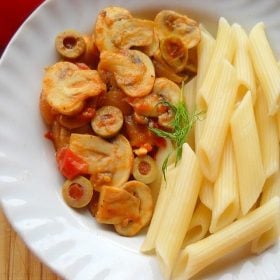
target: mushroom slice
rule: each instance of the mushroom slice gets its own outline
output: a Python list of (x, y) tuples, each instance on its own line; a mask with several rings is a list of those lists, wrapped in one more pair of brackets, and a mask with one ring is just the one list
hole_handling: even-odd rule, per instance
[(149, 223), (151, 219), (153, 211), (153, 202), (150, 188), (142, 182), (136, 181), (130, 181), (125, 183), (121, 188), (132, 194), (140, 200), (140, 207), (139, 211), (140, 217), (135, 220), (131, 219), (118, 224), (114, 225), (116, 231), (121, 235), (128, 236), (132, 236), (136, 235), (139, 231)]
[(119, 49), (129, 49), (132, 47), (148, 46), (152, 44), (154, 35), (154, 23), (153, 21), (134, 18), (130, 18), (132, 19), (121, 20), (114, 23), (111, 30), (111, 39), (115, 47)]
[(159, 49), (159, 41), (158, 37), (155, 32), (154, 30), (152, 42), (150, 45), (146, 46), (143, 46), (136, 48), (146, 54), (150, 57), (152, 57)]
[(46, 95), (47, 101), (54, 110), (65, 115), (73, 115), (82, 110), (85, 100), (90, 97), (98, 95), (106, 90), (106, 86), (102, 81), (97, 71), (93, 70), (81, 70), (76, 64), (68, 62), (59, 62), (47, 68), (43, 81), (43, 91)]
[(125, 221), (129, 220), (135, 220), (139, 219), (140, 213), (139, 214), (140, 203), (140, 199), (124, 189), (116, 187), (103, 186), (100, 193), (96, 215), (95, 214), (96, 219), (99, 223), (112, 224), (119, 224)]
[(160, 41), (165, 38), (171, 35), (177, 36), (181, 39), (188, 49), (194, 47), (199, 43), (200, 39), (200, 30), (197, 22), (184, 15), (175, 12), (170, 10), (163, 10), (157, 14), (155, 18), (155, 29), (159, 37)]
[(134, 109), (137, 114), (148, 117), (157, 117), (164, 113), (169, 109), (165, 106), (160, 103), (163, 101), (167, 101), (176, 106), (178, 104), (180, 97), (180, 89), (177, 84), (165, 78), (156, 78), (152, 92), (148, 95), (144, 97), (140, 98), (136, 98), (130, 101), (130, 104)]
[(174, 69), (167, 64), (163, 58), (160, 51), (157, 51), (154, 56), (153, 59), (153, 63), (155, 68), (156, 76), (159, 77), (164, 77), (178, 84), (182, 83), (184, 80), (188, 80), (188, 76), (180, 73), (175, 73)]
[(83, 35), (83, 38), (86, 44), (85, 52), (84, 53), (81, 59), (81, 61), (83, 61), (88, 65), (89, 65), (94, 69), (96, 68), (99, 60), (99, 55), (100, 55), (99, 51), (96, 46), (95, 42), (95, 38), (93, 34), (89, 35)]
[(111, 142), (117, 147), (116, 151), (114, 155), (114, 160), (117, 167), (116, 170), (113, 175), (112, 181), (112, 185), (116, 186), (120, 186), (121, 185), (128, 180), (132, 169), (133, 163), (133, 154), (131, 146), (129, 142), (126, 137), (120, 134)]
[(161, 40), (160, 45), (161, 54), (166, 63), (177, 73), (183, 70), (185, 67), (188, 60), (188, 50), (183, 43), (181, 39), (175, 36), (170, 36), (172, 37), (168, 37)]
[(47, 125), (52, 125), (55, 120), (58, 113), (51, 107), (47, 101), (47, 97), (45, 92), (43, 90), (40, 95), (40, 97), (39, 106), (41, 115), (44, 121)]
[(102, 52), (100, 58), (100, 62), (98, 66), (98, 71), (110, 72), (113, 73), (116, 82), (119, 87), (128, 95), (133, 97), (137, 97), (144, 96), (150, 93), (152, 89), (154, 83), (155, 77), (155, 73), (153, 64), (149, 57), (143, 53), (137, 50), (124, 50), (122, 51), (114, 52), (106, 51)]
[(62, 126), (61, 125), (58, 121), (54, 121), (51, 127), (52, 138), (55, 149), (57, 151), (64, 147), (67, 147), (69, 144), (70, 140), (70, 136), (71, 134), (69, 130)]
[(119, 135), (110, 142), (107, 141), (97, 136), (85, 134), (78, 134), (72, 133), (70, 139), (69, 147), (72, 151), (80, 156), (88, 165), (88, 172), (91, 176), (91, 181), (95, 190), (100, 190), (100, 187), (104, 185), (119, 186), (128, 180), (132, 168), (133, 160), (133, 155), (131, 147), (127, 139), (123, 136)]
[(180, 93), (181, 91), (178, 85), (166, 78), (157, 78), (153, 89), (153, 93), (154, 93), (176, 106), (179, 102), (180, 98)]
[(123, 8), (117, 7), (110, 7), (103, 9), (99, 14), (97, 18), (95, 26), (95, 31), (94, 31), (96, 42), (95, 40), (96, 45), (100, 52), (106, 50), (112, 50), (110, 51), (117, 50), (117, 49), (114, 45), (111, 39), (111, 31), (110, 31), (114, 23), (123, 20), (132, 18), (132, 16), (129, 11)]

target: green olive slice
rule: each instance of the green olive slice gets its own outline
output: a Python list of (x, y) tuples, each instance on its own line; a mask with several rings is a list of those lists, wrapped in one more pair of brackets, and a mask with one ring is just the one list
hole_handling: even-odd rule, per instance
[(62, 194), (65, 201), (70, 207), (76, 208), (80, 208), (84, 207), (91, 201), (93, 194), (93, 188), (90, 181), (86, 178), (82, 176), (79, 176), (72, 180), (66, 180), (63, 186), (62, 190)]
[(133, 168), (133, 172), (132, 170), (133, 175), (136, 180), (146, 184), (149, 184), (153, 182), (157, 177), (157, 168), (156, 164), (154, 160), (151, 156), (148, 155), (144, 156), (136, 157), (134, 161)]
[(107, 138), (115, 136), (120, 130), (122, 128), (123, 122), (123, 115), (120, 109), (116, 107), (112, 106), (104, 106), (97, 110), (96, 114), (92, 120), (91, 124), (93, 129), (96, 134), (102, 137)]
[(55, 46), (58, 53), (65, 58), (70, 59), (75, 59), (79, 57), (85, 52), (86, 48), (86, 43), (83, 37), (83, 35), (78, 32), (74, 30), (66, 30), (58, 34), (55, 40)]

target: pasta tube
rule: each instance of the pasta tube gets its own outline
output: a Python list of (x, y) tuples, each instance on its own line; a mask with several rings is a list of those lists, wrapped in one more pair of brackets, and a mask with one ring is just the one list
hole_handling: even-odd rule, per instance
[(235, 39), (236, 45), (236, 50), (233, 63), (236, 69), (237, 73), (237, 78), (239, 82), (238, 95), (237, 99), (240, 101), (249, 89), (251, 91), (252, 95), (253, 104), (255, 104), (256, 96), (256, 91), (255, 76), (253, 67), (249, 53), (249, 40), (247, 35), (243, 28), (239, 25), (235, 23), (232, 27), (233, 33)]
[(280, 141), (280, 112), (278, 113), (277, 114), (277, 119), (278, 131), (278, 136)]
[(259, 138), (264, 169), (266, 177), (267, 178), (276, 172), (279, 168), (279, 147), (278, 130), (276, 116), (269, 116), (268, 113), (267, 103), (265, 97), (261, 88), (259, 86), (257, 93), (257, 100), (255, 106), (255, 115)]
[(213, 208), (214, 194), (214, 188), (213, 183), (204, 178), (203, 182), (200, 189), (199, 196), (200, 200), (207, 208), (211, 210)]
[(230, 133), (228, 133), (227, 140), (224, 148), (223, 155), (219, 175), (214, 185), (214, 198), (212, 212), (212, 218), (209, 232), (213, 233), (223, 228), (234, 221), (237, 217), (239, 213), (239, 201), (238, 184), (238, 180), (237, 173), (232, 141)]
[(231, 120), (231, 131), (235, 156), (237, 165), (238, 180), (241, 212), (244, 216), (247, 213), (257, 200), (262, 190), (265, 179), (265, 175), (263, 167), (259, 140), (255, 118), (253, 108), (251, 94), (249, 91), (243, 99), (233, 114)]
[[(280, 233), (280, 225), (276, 225), (272, 227), (272, 228), (265, 232), (253, 241), (251, 247), (251, 251), (258, 254), (265, 250), (272, 245), (278, 240)], [(260, 202), (261, 206), (262, 205), (266, 203), (275, 196), (280, 198), (280, 172), (278, 169), (278, 172), (273, 175), (268, 179), (267, 180), (264, 186)]]
[(188, 231), (186, 235), (183, 243), (183, 247), (184, 247), (199, 240), (200, 240), (205, 237), (208, 232), (211, 220), (211, 212), (203, 203), (199, 202), (196, 208), (192, 217)]
[(164, 162), (164, 161), (168, 155), (169, 156), (168, 165), (173, 165), (171, 164), (175, 162), (175, 150), (172, 143), (169, 139), (165, 139), (165, 141), (166, 145), (164, 147), (160, 147), (157, 152), (155, 159), (157, 167), (157, 174), (158, 174), (157, 178), (153, 183), (149, 184), (149, 186), (152, 192), (153, 201), (156, 203), (160, 190), (162, 181), (162, 171), (161, 169)]
[[(195, 77), (184, 86), (184, 98), (187, 109), (190, 114), (191, 114), (196, 111), (196, 91), (197, 77)], [(187, 140), (187, 142), (191, 147), (194, 151), (195, 147), (195, 135), (194, 128), (193, 126), (189, 133)]]
[(229, 24), (225, 18), (220, 18), (218, 28), (216, 42), (214, 50), (206, 73), (201, 86), (198, 90), (199, 98), (203, 99), (204, 109), (209, 105), (210, 100), (212, 97), (209, 90), (213, 85), (216, 79), (220, 78), (220, 73), (222, 73), (220, 68), (220, 64), (223, 59), (225, 59), (231, 62), (233, 57), (235, 45), (234, 39), (231, 28)]
[(173, 193), (164, 210), (164, 219), (162, 220), (156, 241), (156, 253), (160, 261), (163, 272), (167, 278), (169, 277), (173, 268), (187, 231), (195, 208), (202, 179), (202, 175), (200, 169), (198, 161), (195, 154), (186, 142), (183, 146), (182, 158), (178, 166), (178, 170), (176, 176), (176, 182), (173, 188)]
[(233, 111), (236, 97), (238, 83), (235, 69), (232, 66), (228, 61), (224, 60), (223, 59), (221, 67), (222, 71), (218, 80), (209, 105), (203, 131), (200, 139), (199, 140), (197, 152), (202, 171), (205, 177), (209, 180), (213, 182), (216, 180), (218, 174), (223, 148), (229, 126), (230, 118)]
[(178, 259), (178, 261), (173, 273), (173, 279), (177, 280), (182, 279), (188, 279), (215, 261), (220, 258), (249, 242), (257, 236), (265, 232), (275, 225), (279, 226), (280, 222), (280, 199), (276, 197), (268, 202), (221, 230), (201, 240), (186, 247), (181, 253)]
[(174, 165), (170, 165), (172, 166), (168, 166), (166, 173), (166, 179), (167, 181), (162, 180), (160, 190), (157, 201), (154, 211), (152, 219), (145, 239), (144, 242), (141, 247), (141, 251), (144, 252), (150, 252), (154, 250), (155, 246), (156, 237), (157, 237), (160, 226), (161, 223), (169, 200), (172, 196), (172, 194), (176, 180), (176, 176), (177, 168), (174, 167)]
[(271, 48), (265, 34), (264, 27), (264, 23), (259, 23), (254, 26), (249, 35), (250, 47), (250, 53), (256, 74), (260, 84), (264, 92), (267, 102), (269, 115), (274, 115), (279, 110), (280, 106), (280, 71)]
[[(215, 48), (216, 41), (206, 30), (206, 33), (203, 29), (201, 32), (201, 39), (199, 44), (197, 48), (198, 57), (197, 78), (197, 89), (200, 89), (203, 82), (209, 66), (209, 64)], [(205, 109), (207, 106), (207, 104), (205, 104), (205, 101), (201, 95), (200, 96), (201, 91), (200, 90), (196, 97), (197, 106), (201, 109)]]

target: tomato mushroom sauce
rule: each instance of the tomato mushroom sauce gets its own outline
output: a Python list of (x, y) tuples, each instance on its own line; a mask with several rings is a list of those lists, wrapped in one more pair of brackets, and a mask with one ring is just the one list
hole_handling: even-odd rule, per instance
[(55, 149), (58, 169), (66, 180), (62, 188), (62, 194), (65, 201), (72, 208), (88, 207), (98, 223), (112, 224), (119, 234), (126, 236), (134, 236), (150, 222), (156, 198), (152, 196), (151, 184), (159, 182), (162, 175), (157, 158), (158, 154), (166, 149), (166, 140), (151, 132), (151, 127), (171, 131), (174, 112), (167, 104), (177, 105), (180, 98), (180, 82), (188, 80), (196, 74), (196, 47), (200, 40), (200, 31), (197, 23), (186, 16), (170, 11), (160, 11), (153, 20), (135, 18), (128, 10), (118, 7), (109, 7), (99, 12), (92, 34), (83, 34), (75, 30), (64, 30), (55, 37), (55, 46), (61, 60), (46, 68), (42, 83), (42, 89), (40, 97), (40, 109), (42, 117), (48, 127), (47, 138), (52, 140)]

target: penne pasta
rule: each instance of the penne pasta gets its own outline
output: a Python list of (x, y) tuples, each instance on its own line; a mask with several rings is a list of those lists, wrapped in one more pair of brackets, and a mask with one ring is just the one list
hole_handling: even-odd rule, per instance
[(267, 102), (269, 115), (273, 115), (276, 114), (280, 107), (280, 71), (271, 48), (265, 34), (264, 27), (264, 23), (259, 23), (254, 26), (249, 35), (250, 49), (249, 47), (251, 57), (256, 74), (257, 77), (265, 95)]
[(209, 105), (203, 131), (200, 139), (198, 145), (197, 153), (203, 174), (208, 180), (213, 182), (216, 180), (218, 173), (224, 144), (228, 130), (231, 115), (233, 111), (236, 97), (238, 83), (235, 69), (232, 66), (228, 61), (224, 60), (223, 59), (221, 67), (222, 71), (218, 80)]
[(202, 179), (202, 176), (197, 158), (189, 145), (185, 143), (183, 146), (183, 152), (181, 161), (179, 162), (176, 177), (176, 182), (173, 188), (172, 197), (168, 202), (164, 210), (164, 219), (162, 220), (156, 241), (156, 253), (160, 261), (161, 267), (165, 276), (169, 277), (170, 275), (190, 224), (191, 219), (195, 208)]
[(235, 67), (237, 74), (237, 78), (239, 82), (239, 86), (238, 90), (237, 99), (241, 100), (248, 90), (250, 90), (252, 95), (253, 104), (255, 104), (256, 96), (256, 87), (255, 76), (253, 67), (249, 53), (249, 40), (247, 35), (244, 29), (239, 25), (235, 23), (232, 27), (233, 35), (235, 39), (236, 45), (235, 55), (234, 57), (233, 64)]
[(209, 231), (212, 233), (216, 232), (234, 221), (237, 217), (239, 213), (239, 201), (238, 184), (238, 180), (237, 173), (232, 141), (230, 133), (228, 133), (227, 140), (224, 148), (223, 155), (219, 175), (214, 185), (214, 198), (212, 210), (212, 216), (211, 225)]
[(200, 201), (209, 209), (212, 210), (214, 201), (214, 188), (213, 183), (204, 178), (204, 179), (201, 186), (199, 194)]
[(259, 140), (252, 102), (251, 93), (248, 92), (234, 112), (231, 119), (231, 133), (233, 142), (234, 152), (236, 160), (237, 168), (239, 190), (240, 202), (240, 206), (243, 216), (247, 213), (257, 200), (262, 190), (265, 179), (265, 174), (262, 162), (261, 152)]
[(195, 111), (196, 109), (196, 95), (197, 81), (197, 77), (194, 77), (193, 79), (184, 85), (183, 93), (184, 97), (184, 100), (188, 111), (191, 112)]
[(264, 183), (263, 191), (261, 197), (260, 204), (264, 204), (265, 203), (275, 196), (279, 196), (280, 198), (280, 171), (279, 169), (276, 173), (266, 180), (265, 185)]
[(257, 91), (257, 100), (255, 106), (255, 115), (260, 143), (263, 165), (266, 177), (267, 178), (276, 172), (279, 168), (279, 145), (278, 132), (277, 121), (276, 116), (268, 116), (268, 110), (266, 100), (263, 92), (260, 86)]
[[(251, 251), (258, 254), (262, 252), (268, 248), (276, 242), (279, 238), (280, 233), (280, 229), (279, 225), (276, 225), (272, 227), (272, 228), (265, 232), (253, 241), (251, 247)], [(260, 204), (262, 205), (266, 203), (275, 196), (280, 198), (280, 172), (278, 169), (278, 172), (273, 175), (269, 178), (267, 180), (264, 186), (263, 191), (261, 197)]]
[(157, 166), (158, 174), (157, 178), (153, 183), (149, 184), (152, 193), (153, 201), (156, 203), (160, 190), (161, 186), (162, 176), (162, 166), (167, 156), (169, 156), (168, 165), (172, 165), (172, 162), (173, 164), (175, 160), (174, 153), (175, 155), (175, 150), (172, 143), (169, 139), (166, 139), (165, 142), (166, 143), (165, 147), (160, 147), (155, 157), (156, 164)]
[[(201, 40), (197, 48), (198, 57), (197, 78), (197, 90), (200, 89), (203, 82), (209, 66), (215, 47), (216, 40), (206, 31), (202, 30), (201, 33)], [(201, 93), (201, 91), (199, 91), (196, 97), (196, 102), (199, 109), (202, 109), (207, 107), (207, 105), (203, 102), (205, 102), (202, 97), (199, 93)]]
[(181, 253), (178, 259), (178, 261), (173, 273), (173, 279), (177, 280), (184, 279), (188, 279), (215, 261), (229, 253), (251, 241), (254, 237), (263, 233), (270, 229), (273, 226), (280, 226), (280, 199), (277, 196), (265, 204), (251, 212), (247, 215), (238, 220), (221, 230), (197, 242), (187, 246)]
[(280, 142), (280, 113), (277, 113), (277, 118), (278, 132), (278, 136)]
[(203, 81), (201, 85), (198, 89), (199, 103), (203, 106), (202, 109), (206, 109), (208, 107), (211, 97), (212, 99), (211, 93), (211, 89), (216, 80), (220, 78), (220, 74), (222, 73), (220, 66), (222, 60), (225, 59), (231, 62), (233, 58), (234, 51), (235, 45), (234, 38), (232, 32), (232, 30), (228, 22), (224, 18), (220, 18), (218, 28), (216, 42), (211, 59), (208, 65), (207, 71), (204, 77)]
[(200, 240), (205, 237), (208, 232), (211, 220), (211, 212), (203, 203), (199, 202), (196, 208), (192, 217), (188, 231), (186, 235), (182, 246), (184, 247), (199, 240)]
[(141, 247), (141, 251), (144, 252), (149, 252), (154, 251), (155, 247), (155, 243), (158, 233), (160, 229), (160, 225), (162, 222), (165, 211), (166, 208), (174, 190), (174, 186), (176, 181), (176, 177), (177, 169), (179, 168), (175, 168), (174, 165), (170, 165), (167, 169), (166, 174), (166, 181), (162, 180), (160, 190), (157, 201), (154, 211), (152, 219), (146, 236), (144, 242)]
[[(196, 105), (196, 93), (197, 77), (195, 77), (184, 86), (184, 92), (183, 90), (184, 95), (184, 99), (187, 109), (190, 114), (192, 114), (197, 110)], [(192, 128), (188, 135), (187, 142), (194, 151), (195, 149), (195, 129), (193, 126)]]

